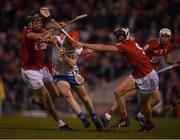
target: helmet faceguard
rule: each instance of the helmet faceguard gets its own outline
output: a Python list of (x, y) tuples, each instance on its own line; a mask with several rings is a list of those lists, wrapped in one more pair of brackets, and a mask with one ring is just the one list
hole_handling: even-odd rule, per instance
[(116, 39), (121, 42), (122, 41), (127, 40), (125, 39), (129, 39), (130, 35), (130, 30), (127, 28), (117, 28), (113, 31), (113, 35), (117, 38)]
[(36, 14), (30, 15), (27, 17), (28, 22), (28, 26), (32, 31), (39, 32), (42, 26), (42, 20), (41, 16), (37, 13)]
[(170, 41), (171, 35), (171, 30), (167, 28), (162, 28), (159, 33), (159, 38), (160, 44), (164, 45), (168, 43)]

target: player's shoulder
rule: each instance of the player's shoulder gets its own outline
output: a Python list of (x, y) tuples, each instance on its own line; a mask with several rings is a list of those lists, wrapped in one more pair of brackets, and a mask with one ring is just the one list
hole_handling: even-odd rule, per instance
[(166, 48), (171, 49), (173, 48), (173, 46), (171, 42), (169, 42), (166, 46)]
[(157, 48), (159, 46), (158, 39), (159, 38), (152, 38), (154, 39), (149, 39), (151, 40), (147, 41), (146, 45), (147, 45), (151, 48)]
[(29, 30), (27, 26), (24, 26), (22, 31), (21, 34), (22, 38), (26, 38), (27, 33), (28, 35)]
[(154, 44), (158, 43), (158, 38), (151, 38), (153, 39), (149, 39), (147, 42), (147, 44)]
[(26, 26), (24, 26), (22, 31), (23, 33), (28, 32), (28, 27)]
[(136, 42), (135, 38), (130, 37), (130, 38), (125, 40), (120, 43), (121, 44), (128, 45), (132, 43)]

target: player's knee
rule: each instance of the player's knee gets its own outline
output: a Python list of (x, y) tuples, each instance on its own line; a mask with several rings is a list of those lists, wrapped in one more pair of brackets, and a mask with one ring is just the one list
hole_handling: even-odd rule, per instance
[(160, 103), (161, 99), (161, 96), (157, 96), (155, 99), (156, 104)]
[(123, 95), (123, 91), (118, 89), (114, 89), (114, 91), (113, 92), (116, 97), (121, 97)]
[(90, 99), (89, 97), (85, 96), (84, 97), (83, 95), (82, 100), (84, 103), (88, 103)]
[(71, 92), (65, 92), (64, 94), (63, 92), (63, 96), (67, 99), (70, 99), (74, 97), (72, 96)]

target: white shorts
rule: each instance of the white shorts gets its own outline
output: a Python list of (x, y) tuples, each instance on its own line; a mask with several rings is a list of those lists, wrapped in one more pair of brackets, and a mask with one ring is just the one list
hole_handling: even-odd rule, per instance
[(46, 67), (41, 68), (43, 69), (37, 70), (27, 70), (21, 69), (21, 76), (23, 80), (28, 86), (30, 88), (36, 90), (34, 89), (38, 89), (44, 86), (44, 83), (49, 82), (53, 82), (53, 79), (51, 73), (50, 73), (48, 68)]
[(153, 92), (158, 89), (159, 85), (159, 78), (155, 70), (152, 70), (151, 72), (142, 78), (137, 79), (133, 79), (137, 85), (139, 89), (139, 91), (143, 94), (148, 94)]

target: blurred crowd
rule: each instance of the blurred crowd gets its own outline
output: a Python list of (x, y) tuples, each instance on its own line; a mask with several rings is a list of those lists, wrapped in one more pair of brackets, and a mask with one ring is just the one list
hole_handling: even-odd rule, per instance
[[(140, 45), (143, 46), (147, 40), (158, 36), (159, 28), (166, 27), (171, 28), (173, 35), (172, 41), (174, 50), (178, 50), (180, 45), (180, 0), (105, 0), (28, 0), (0, 0), (0, 19), (1, 23), (0, 28), (0, 77), (3, 81), (5, 89), (5, 95), (6, 97), (3, 106), (7, 114), (16, 111), (13, 109), (27, 109), (26, 107), (27, 99), (25, 93), (30, 92), (27, 88), (25, 84), (21, 81), (20, 72), (21, 63), (20, 59), (21, 51), (20, 46), (22, 26), (26, 25), (26, 18), (28, 14), (37, 11), (40, 7), (45, 5), (50, 8), (55, 19), (59, 21), (66, 21), (78, 15), (86, 13), (89, 14), (87, 18), (71, 25), (70, 28), (76, 28), (80, 33), (81, 40), (90, 43), (98, 43), (111, 44), (113, 43), (112, 32), (118, 26), (128, 26), (132, 32), (132, 36), (134, 36)], [(93, 53), (81, 57), (79, 62), (81, 74), (86, 78), (90, 90), (94, 90), (98, 87), (102, 86), (120, 77), (124, 74), (131, 70), (126, 61), (122, 61), (122, 56), (114, 53)], [(160, 75), (160, 87), (163, 94), (163, 98), (164, 104), (168, 104), (169, 102), (174, 101), (180, 96), (180, 81), (178, 77), (180, 76), (180, 69), (176, 69), (176, 70), (164, 73)]]

